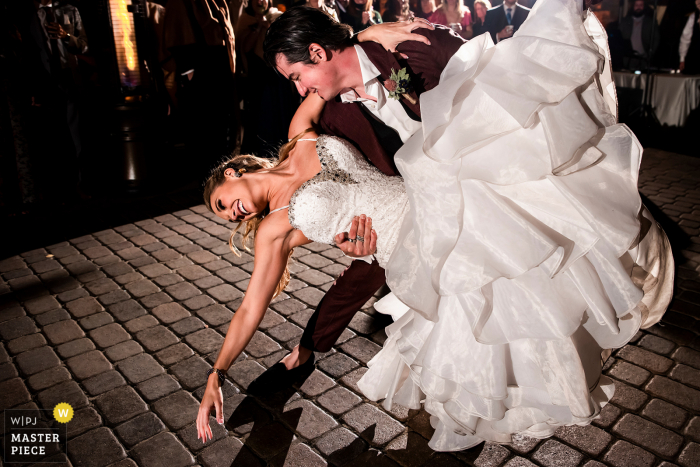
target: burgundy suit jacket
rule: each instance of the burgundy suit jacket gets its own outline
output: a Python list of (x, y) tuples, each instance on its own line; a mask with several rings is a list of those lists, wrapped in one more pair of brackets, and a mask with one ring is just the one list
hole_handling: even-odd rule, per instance
[[(397, 50), (410, 58), (398, 61), (393, 54), (387, 51), (379, 44), (372, 42), (359, 43), (370, 60), (381, 73), (380, 82), (390, 78), (392, 68), (396, 71), (407, 66), (413, 88), (411, 95), (416, 101), (416, 105), (403, 98), (404, 104), (420, 117), (420, 94), (434, 88), (439, 82), (440, 75), (450, 59), (466, 41), (449, 29), (435, 24), (435, 30), (419, 29), (413, 32), (426, 36), (430, 40), (431, 46), (420, 42), (408, 41), (398, 45)], [(392, 157), (386, 153), (367, 118), (359, 107), (360, 104), (344, 103), (338, 97), (326, 104), (320, 122), (323, 131), (330, 135), (341, 137), (351, 142), (368, 158), (370, 162), (387, 175), (399, 175)]]

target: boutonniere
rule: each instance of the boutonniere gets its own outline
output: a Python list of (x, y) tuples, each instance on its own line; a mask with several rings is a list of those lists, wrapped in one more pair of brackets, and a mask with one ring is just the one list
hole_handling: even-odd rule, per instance
[(391, 71), (392, 71), (390, 78), (384, 81), (383, 85), (389, 92), (389, 97), (398, 100), (402, 97), (406, 98), (410, 103), (415, 105), (417, 101), (408, 94), (411, 92), (410, 77), (405, 67), (396, 72), (392, 67)]

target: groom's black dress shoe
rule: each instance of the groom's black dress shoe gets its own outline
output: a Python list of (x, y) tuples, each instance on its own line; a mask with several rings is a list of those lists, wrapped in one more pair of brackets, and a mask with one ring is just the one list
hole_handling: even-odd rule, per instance
[(290, 387), (294, 384), (305, 380), (313, 371), (315, 367), (314, 365), (315, 357), (313, 352), (305, 363), (289, 371), (281, 361), (271, 367), (257, 378), (248, 386), (247, 393), (251, 395), (260, 396), (269, 395)]

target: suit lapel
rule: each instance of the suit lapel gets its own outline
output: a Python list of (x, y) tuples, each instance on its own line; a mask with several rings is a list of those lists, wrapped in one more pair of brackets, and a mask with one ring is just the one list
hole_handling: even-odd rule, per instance
[(527, 17), (527, 10), (526, 10), (518, 4), (516, 4), (515, 13), (514, 11), (513, 25), (517, 28), (519, 28), (524, 22)]
[[(377, 68), (380, 72), (380, 80), (382, 84), (391, 77), (392, 69), (398, 72), (402, 67), (393, 54), (387, 51), (379, 44), (372, 42), (364, 42), (359, 44), (367, 55), (369, 59)], [(400, 100), (404, 106), (411, 110), (414, 114), (420, 117), (420, 107), (419, 96), (416, 92), (415, 82), (413, 82), (413, 90), (408, 94), (415, 100), (415, 105), (403, 97)], [(418, 79), (411, 73), (411, 81)], [(410, 71), (410, 66), (406, 68)]]
[(501, 5), (497, 8), (499, 8), (498, 13), (498, 23), (497, 32), (500, 32), (508, 23), (505, 8)]

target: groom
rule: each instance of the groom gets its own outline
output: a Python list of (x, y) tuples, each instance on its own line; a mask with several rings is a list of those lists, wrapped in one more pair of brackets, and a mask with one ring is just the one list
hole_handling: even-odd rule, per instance
[[(439, 84), (440, 75), (450, 59), (465, 41), (446, 27), (436, 26), (434, 30), (426, 28), (413, 31), (423, 36), (400, 44), (396, 49), (409, 58), (399, 61), (379, 44), (372, 42), (355, 43), (350, 26), (338, 23), (321, 10), (307, 7), (297, 7), (289, 10), (272, 23), (267, 33), (263, 47), (266, 61), (294, 83), (302, 97), (315, 92), (327, 102), (320, 123), (325, 133), (346, 139), (360, 149), (370, 162), (387, 175), (398, 175), (393, 155), (415, 133), (421, 129), (420, 95)], [(385, 282), (385, 273), (376, 260), (370, 263), (355, 260), (324, 296), (308, 323), (299, 346), (282, 361), (288, 370), (313, 363), (312, 351), (328, 352), (355, 314)], [(397, 72), (404, 68), (410, 77), (409, 90), (398, 100), (390, 98), (386, 87), (393, 70)], [(354, 244), (345, 239), (337, 243), (344, 252), (355, 251)], [(361, 220), (358, 235), (365, 224)], [(356, 233), (351, 228), (350, 237)], [(369, 230), (364, 236), (370, 238)]]

